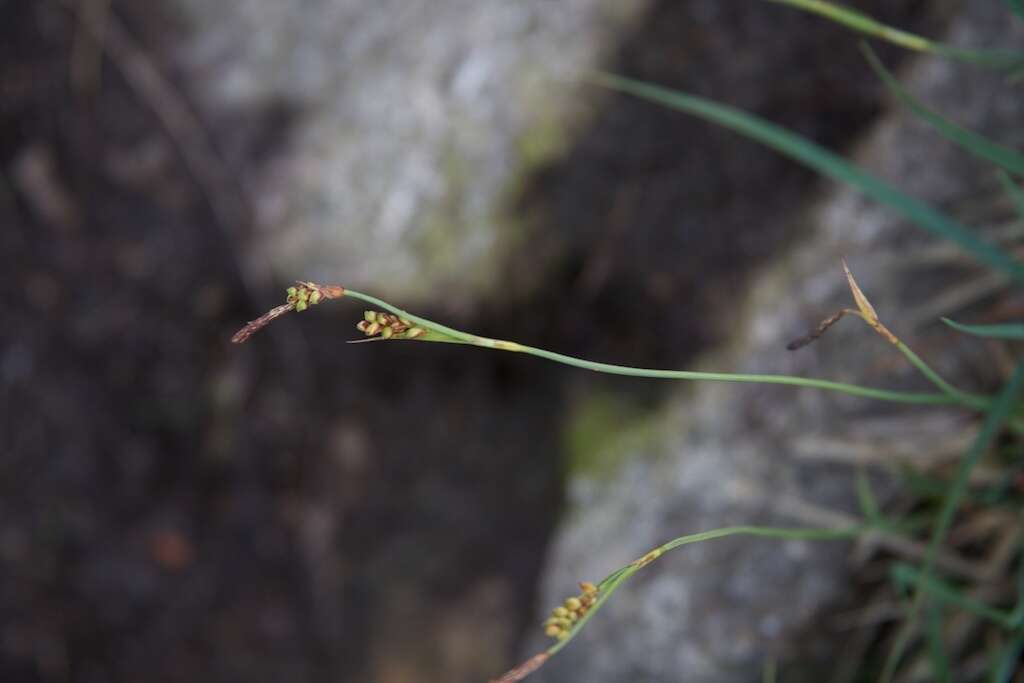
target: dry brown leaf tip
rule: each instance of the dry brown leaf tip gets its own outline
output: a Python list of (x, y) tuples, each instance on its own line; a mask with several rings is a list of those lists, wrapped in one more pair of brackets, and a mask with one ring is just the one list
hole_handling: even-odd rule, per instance
[(857, 283), (851, 272), (845, 259), (842, 259), (842, 264), (847, 280), (855, 301), (863, 319), (877, 332), (892, 344), (898, 344), (899, 340), (885, 325), (881, 323), (874, 308)]

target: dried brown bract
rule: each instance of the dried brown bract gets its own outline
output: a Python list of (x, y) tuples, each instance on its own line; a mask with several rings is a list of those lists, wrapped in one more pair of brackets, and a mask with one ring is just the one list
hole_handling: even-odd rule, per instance
[(298, 281), (296, 285), (287, 289), (286, 303), (272, 309), (262, 316), (249, 322), (230, 339), (234, 343), (242, 343), (249, 339), (252, 335), (283, 315), (292, 311), (302, 312), (310, 306), (315, 305), (324, 300), (343, 297), (346, 289), (337, 285), (323, 285), (306, 281)]

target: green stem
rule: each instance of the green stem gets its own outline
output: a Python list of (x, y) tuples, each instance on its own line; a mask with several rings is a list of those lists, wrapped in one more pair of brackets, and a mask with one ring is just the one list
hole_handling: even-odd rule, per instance
[(789, 6), (822, 16), (856, 31), (872, 36), (914, 51), (929, 52), (934, 49), (936, 43), (923, 37), (888, 26), (856, 10), (833, 3), (820, 0), (768, 0), (768, 1)]
[(554, 655), (568, 644), (618, 588), (636, 573), (665, 553), (685, 545), (721, 538), (740, 535), (772, 538), (786, 540), (840, 540), (854, 537), (872, 528), (872, 524), (863, 524), (840, 529), (759, 527), (747, 525), (722, 528), (683, 536), (672, 540), (656, 548), (645, 556), (646, 561), (636, 561), (615, 571), (598, 584), (599, 597), (583, 617), (575, 624), (567, 637), (554, 644), (546, 651), (548, 655)]
[(939, 514), (939, 519), (932, 533), (923, 569), (908, 616), (896, 637), (879, 678), (880, 683), (891, 683), (918, 622), (918, 617), (925, 600), (925, 586), (932, 578), (938, 553), (955, 516), (967, 492), (970, 475), (974, 467), (996, 438), (1002, 425), (1007, 421), (1024, 386), (1024, 362), (1021, 362), (989, 410), (981, 429), (959, 465), (952, 484), (948, 490)]
[(990, 401), (986, 397), (961, 391), (950, 384), (940, 376), (903, 342), (899, 341), (896, 346), (913, 365), (930, 381), (944, 393), (951, 397), (955, 397), (959, 403), (976, 409), (983, 410), (989, 405)]
[(1021, 64), (1022, 55), (1018, 53), (984, 50), (974, 50), (959, 48), (935, 41), (901, 30), (886, 25), (852, 8), (822, 0), (766, 0), (788, 6), (821, 16), (860, 33), (915, 51), (935, 54), (981, 65), (1002, 68), (1014, 67)]
[(965, 595), (960, 591), (946, 583), (933, 577), (927, 577), (921, 572), (908, 565), (900, 563), (894, 566), (891, 571), (894, 579), (901, 585), (916, 585), (938, 601), (975, 614), (992, 621), (1004, 629), (1011, 629), (1015, 627), (1011, 614)]
[[(638, 368), (590, 361), (513, 342), (488, 338), (466, 333), (414, 315), (375, 297), (347, 288), (345, 295), (379, 307), (427, 329), (451, 338), (443, 341), (453, 341), (498, 350), (524, 353), (567, 365), (604, 373), (645, 378), (771, 384), (776, 384), (828, 390), (876, 400), (923, 405), (957, 405), (983, 410), (987, 405), (987, 399), (964, 394), (944, 383), (948, 389), (941, 394), (892, 391), (833, 381), (784, 375), (758, 374), (741, 374)], [(930, 377), (943, 381), (929, 369)], [(914, 358), (926, 368), (922, 361), (907, 349)]]

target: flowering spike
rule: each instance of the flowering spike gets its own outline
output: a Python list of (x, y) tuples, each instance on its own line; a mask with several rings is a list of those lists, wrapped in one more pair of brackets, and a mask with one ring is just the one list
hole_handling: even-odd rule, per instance
[(592, 605), (596, 602), (598, 590), (597, 586), (589, 582), (582, 582), (580, 586), (582, 593), (578, 596), (570, 597), (565, 600), (563, 604), (558, 606), (553, 609), (550, 616), (544, 623), (544, 630), (546, 635), (561, 641), (569, 637), (573, 629), (588, 612)]
[(259, 318), (249, 322), (232, 337), (233, 343), (243, 343), (257, 331), (261, 329), (278, 317), (293, 310), (299, 312), (324, 300), (338, 298), (345, 295), (345, 289), (337, 285), (322, 285), (311, 282), (300, 281), (286, 289), (286, 303), (273, 309)]

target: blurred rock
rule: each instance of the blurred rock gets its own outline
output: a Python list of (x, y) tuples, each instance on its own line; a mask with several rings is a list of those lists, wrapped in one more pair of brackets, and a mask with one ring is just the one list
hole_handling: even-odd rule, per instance
[(315, 0), (297, 8), (279, 2), (178, 0), (177, 5), (194, 28), (192, 41), (181, 51), (186, 70), (196, 77), (205, 111), (248, 110), (282, 100), (299, 118), (286, 151), (251, 182), (260, 236), (251, 258), (273, 264), (274, 275), (286, 280), (303, 277), (337, 280), (356, 288), (367, 287), (410, 304), (445, 286), (447, 301), (463, 305), (495, 283), (504, 252), (523, 238), (502, 204), (523, 174), (559, 149), (579, 95), (578, 76), (595, 65), (605, 49), (647, 3), (598, 0), (499, 2), (392, 0), (368, 4), (360, 0)]
[[(623, 462), (615, 472), (577, 473), (570, 484), (570, 511), (553, 545), (536, 614), (541, 615), (576, 591), (577, 581), (595, 581), (675, 536), (737, 524), (830, 526), (856, 517), (850, 466), (827, 456), (824, 442), (852, 444), (883, 454), (916, 443), (941, 443), (963, 427), (945, 411), (874, 403), (846, 396), (780, 387), (704, 383), (681, 387), (651, 425), (606, 447), (621, 452), (601, 462)], [(727, 682), (758, 680), (765, 662), (799, 659), (802, 665), (786, 672), (785, 680), (822, 680), (839, 674), (835, 644), (850, 636), (832, 627), (828, 606), (848, 598), (848, 544), (731, 538), (684, 547), (658, 560), (618, 592), (578, 639), (538, 673), (538, 680)], [(946, 373), (961, 369), (960, 385), (978, 391), (998, 375), (982, 349), (931, 323), (937, 314), (961, 311), (981, 296), (955, 298), (964, 283), (991, 282), (990, 295), (1006, 283), (952, 249), (846, 188), (834, 188), (803, 219), (811, 232), (756, 280), (746, 300), (732, 302), (724, 314), (734, 323), (731, 341), (696, 364), (703, 369), (790, 374), (925, 391), (930, 389), (886, 343), (856, 319), (843, 320), (812, 346), (790, 354), (784, 346), (838, 309), (852, 303), (840, 266), (844, 255), (885, 323)], [(855, 155), (866, 167), (936, 205), (972, 211), (969, 220), (991, 227), (1013, 221), (1011, 208), (999, 195), (991, 167), (975, 161), (904, 112), (897, 109), (864, 138)], [(968, 126), (1011, 143), (1022, 114), (1020, 100), (1001, 74), (939, 60), (919, 59), (901, 77), (928, 104)], [(958, 3), (947, 39), (959, 45), (1013, 48), (1022, 45), (1024, 23), (1011, 24), (1009, 12), (997, 3)], [(546, 646), (538, 634), (523, 655)], [(988, 369), (980, 376), (961, 376), (971, 366)], [(943, 311), (928, 307), (945, 300)]]

